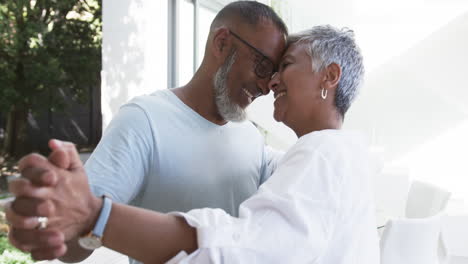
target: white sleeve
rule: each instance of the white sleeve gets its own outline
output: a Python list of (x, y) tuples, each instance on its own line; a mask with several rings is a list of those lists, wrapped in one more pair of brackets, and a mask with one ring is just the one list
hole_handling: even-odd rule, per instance
[(150, 161), (153, 155), (152, 146), (154, 146), (153, 141), (152, 131), (145, 111), (135, 104), (127, 104), (121, 108), (106, 130), (100, 142), (86, 163), (85, 168), (89, 179), (89, 183), (94, 194), (98, 196), (105, 195), (111, 196), (113, 200), (120, 203), (129, 203), (138, 194), (143, 183), (150, 170)]
[(326, 159), (318, 153), (311, 154), (308, 150), (303, 151), (299, 150), (293, 155), (289, 155), (282, 161), (281, 165), (268, 181), (260, 187), (259, 192), (240, 205), (240, 214), (239, 218), (232, 217), (220, 209), (198, 209), (185, 213), (172, 213), (184, 217), (189, 224), (197, 229), (198, 249), (193, 253), (176, 263), (315, 263), (325, 251), (336, 223), (336, 217), (340, 204), (339, 194), (341, 187), (340, 180), (335, 173), (334, 169)]

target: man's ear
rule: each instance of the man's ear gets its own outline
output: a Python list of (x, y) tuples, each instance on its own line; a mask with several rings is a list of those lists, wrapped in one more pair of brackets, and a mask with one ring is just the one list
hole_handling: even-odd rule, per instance
[(341, 78), (342, 71), (340, 66), (339, 65), (335, 63), (331, 63), (330, 65), (326, 67), (325, 72), (324, 79), (323, 88), (328, 89), (336, 89)]
[(230, 33), (228, 28), (226, 27), (220, 27), (218, 28), (217, 28), (212, 32), (213, 36), (211, 46), (212, 51), (215, 57), (219, 59), (220, 57), (224, 62), (224, 58), (228, 55), (229, 55), (229, 51), (231, 50), (231, 46)]

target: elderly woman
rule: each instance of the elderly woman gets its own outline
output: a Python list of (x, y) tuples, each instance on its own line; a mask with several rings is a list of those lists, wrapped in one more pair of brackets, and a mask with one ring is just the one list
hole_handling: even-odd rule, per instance
[[(289, 37), (289, 44), (280, 64), (278, 72), (273, 75), (268, 87), (274, 92), (275, 102), (274, 118), (294, 130), (299, 140), (282, 158), (275, 172), (260, 188), (256, 194), (240, 205), (239, 217), (233, 217), (219, 209), (198, 209), (185, 213), (163, 214), (114, 203), (104, 233), (103, 245), (147, 263), (159, 263), (170, 259), (171, 263), (291, 263), (375, 264), (379, 262), (379, 255), (371, 187), (369, 180), (369, 162), (365, 146), (356, 134), (340, 130), (346, 113), (357, 93), (364, 73), (362, 57), (353, 37), (352, 31), (336, 29), (330, 26), (319, 26)], [(65, 252), (67, 246), (57, 243), (56, 250)], [(96, 221), (96, 216), (91, 217), (90, 221)]]

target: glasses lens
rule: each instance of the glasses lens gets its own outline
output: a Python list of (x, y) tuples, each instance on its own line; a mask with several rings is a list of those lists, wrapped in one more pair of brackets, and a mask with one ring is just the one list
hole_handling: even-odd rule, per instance
[(273, 73), (273, 69), (274, 67), (272, 63), (268, 60), (265, 58), (263, 58), (256, 66), (255, 71), (256, 75), (260, 78), (265, 78), (269, 76)]

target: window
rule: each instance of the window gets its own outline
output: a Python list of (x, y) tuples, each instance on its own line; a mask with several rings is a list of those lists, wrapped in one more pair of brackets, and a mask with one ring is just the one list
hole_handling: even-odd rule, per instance
[(219, 10), (233, 0), (175, 0), (169, 2), (169, 35), (168, 88), (177, 87), (186, 84), (191, 78), (201, 63), (204, 55), (206, 41), (208, 36), (211, 23)]
[(178, 67), (178, 75), (177, 86), (184, 85), (190, 80), (194, 73), (193, 69), (194, 53), (194, 10), (195, 8), (193, 2), (188, 0), (183, 0), (179, 2), (181, 3), (179, 12), (180, 16), (179, 38), (179, 57), (178, 55), (179, 62), (177, 63)]
[(196, 64), (197, 68), (199, 67), (202, 61), (204, 55), (206, 42), (209, 34), (210, 26), (212, 22), (216, 15), (216, 11), (213, 10), (202, 6), (199, 9), (199, 31), (197, 50)]

